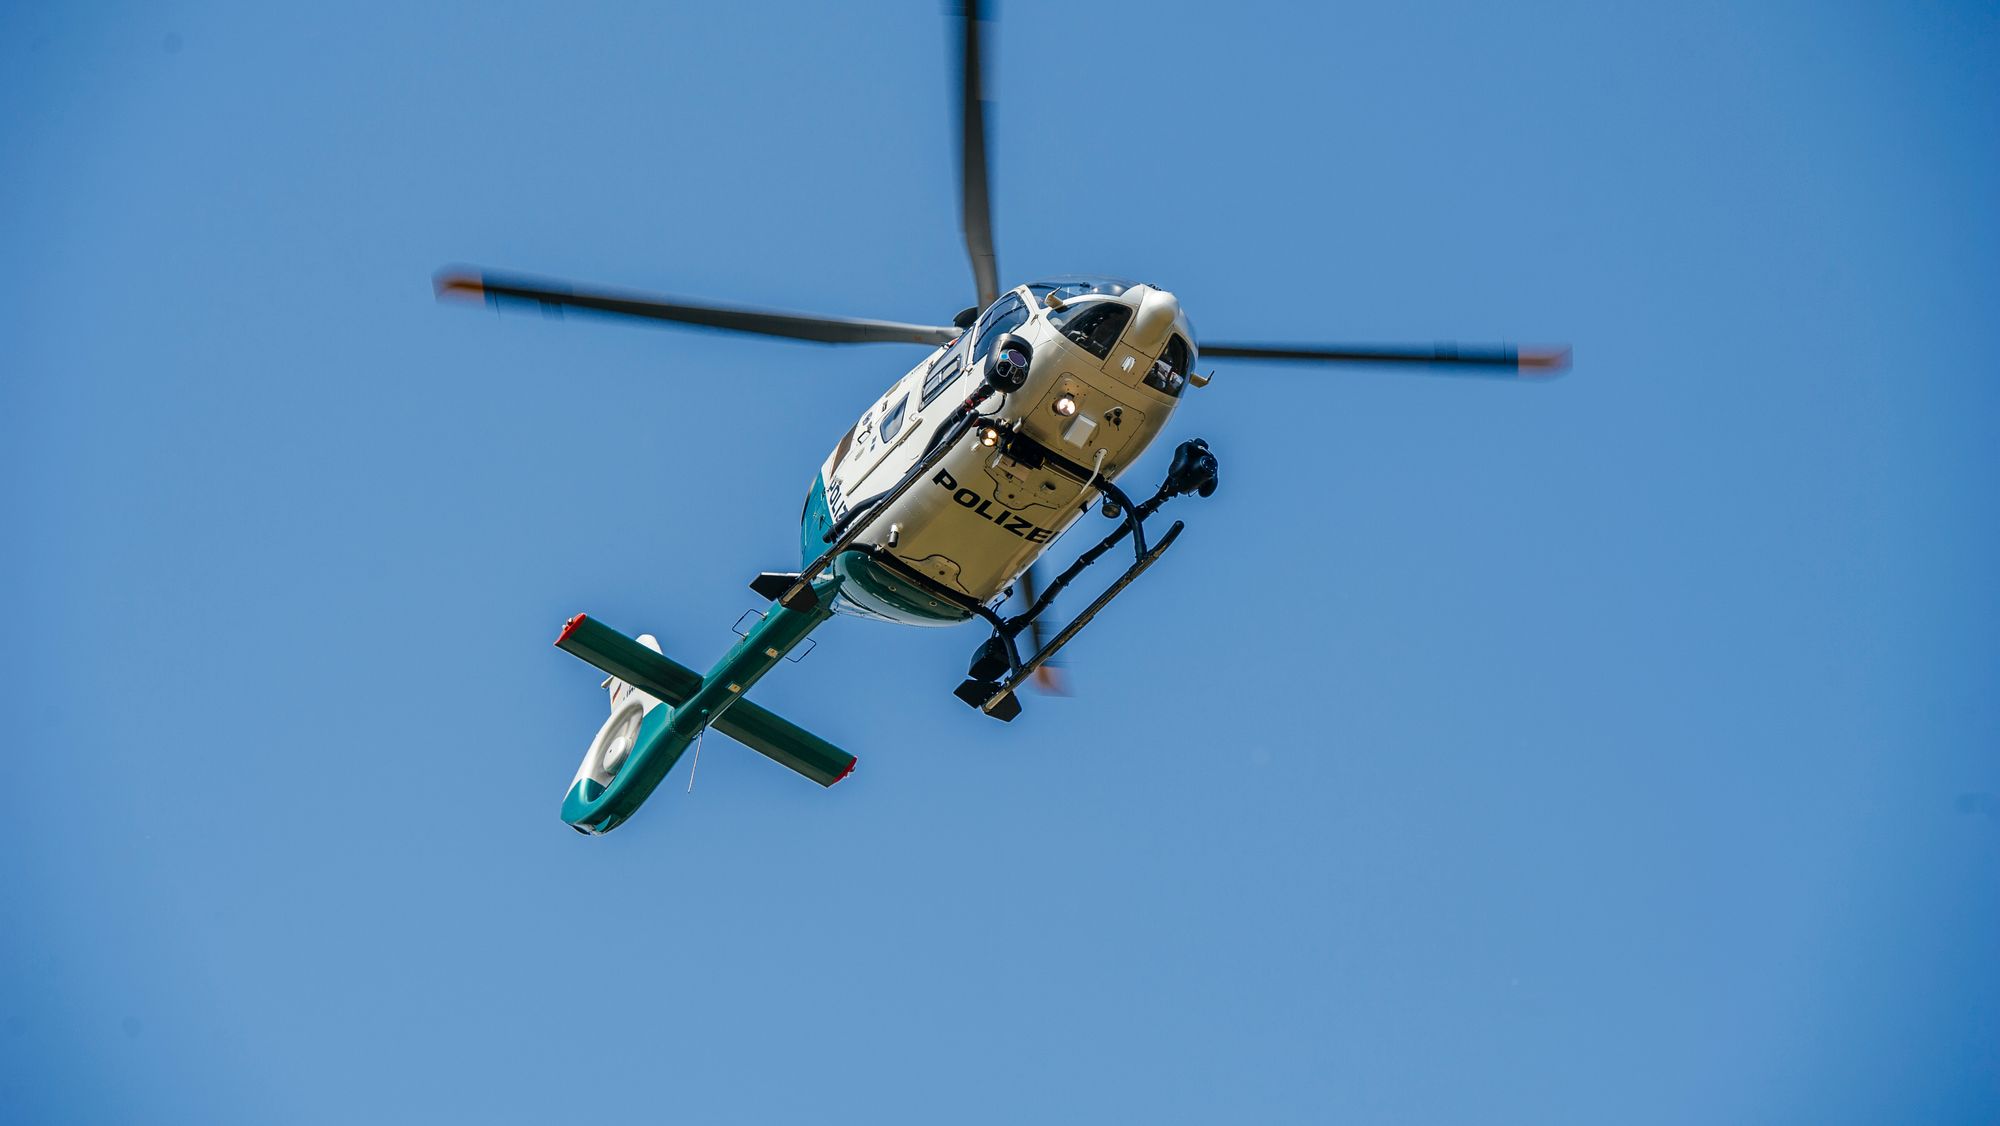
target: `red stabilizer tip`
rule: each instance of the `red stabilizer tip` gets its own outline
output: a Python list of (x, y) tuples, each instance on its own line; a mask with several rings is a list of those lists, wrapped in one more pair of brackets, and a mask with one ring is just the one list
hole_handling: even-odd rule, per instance
[(858, 759), (853, 759), (840, 774), (830, 785), (837, 784), (853, 772), (858, 763)]
[(567, 620), (563, 629), (554, 643), (559, 647), (583, 621), (587, 618), (587, 614), (580, 613)]

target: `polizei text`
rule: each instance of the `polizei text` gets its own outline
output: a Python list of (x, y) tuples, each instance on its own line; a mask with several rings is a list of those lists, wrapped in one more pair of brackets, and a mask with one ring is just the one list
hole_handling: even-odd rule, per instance
[(1053, 538), (1054, 532), (1048, 528), (1040, 527), (1002, 507), (995, 509), (992, 502), (968, 488), (961, 488), (949, 472), (941, 469), (933, 478), (933, 482), (950, 492), (955, 503), (994, 523), (1007, 531), (1032, 543), (1046, 543)]

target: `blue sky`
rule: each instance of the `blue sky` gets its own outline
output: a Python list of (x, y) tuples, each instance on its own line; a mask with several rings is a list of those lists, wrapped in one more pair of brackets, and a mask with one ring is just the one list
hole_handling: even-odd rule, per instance
[(2000, 18), (1982, 5), (1089, 6), (1009, 4), (995, 40), (995, 224), (1003, 280), (1088, 269), (1161, 282), (1216, 339), (1570, 341), (1577, 370), (1546, 386), (1224, 363), (1169, 433), (1213, 443), (1224, 479), (1172, 553), (1072, 649), (1073, 699), (1035, 699), (1011, 728), (978, 718), (949, 695), (978, 636), (839, 620), (756, 697), (860, 754), (856, 775), (825, 793), (721, 739), (624, 829), (586, 841), (555, 818), (562, 791), (604, 707), (594, 672), (548, 646), (564, 617), (584, 609), (701, 667), (724, 648), (755, 572), (792, 563), (800, 499), (839, 433), (915, 356), (435, 306), (431, 271), (462, 261), (746, 303), (922, 322), (970, 300), (954, 211), (947, 26), (935, 6), (328, 7), (15, 5), (0, 13), (0, 462), (12, 644), (4, 650), (0, 1118), (18, 1122), (549, 1121), (578, 1114), (701, 1122), (1974, 1122), (2000, 1117), (2000, 779), (1992, 435), (2000, 410), (1991, 313), (2000, 306)]

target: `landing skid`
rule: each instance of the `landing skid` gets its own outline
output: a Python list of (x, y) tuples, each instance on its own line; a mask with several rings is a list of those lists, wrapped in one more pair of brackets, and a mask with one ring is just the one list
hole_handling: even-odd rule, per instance
[[(1026, 661), (1012, 667), (1000, 684), (969, 678), (953, 691), (961, 700), (1002, 721), (1010, 721), (1021, 713), (1022, 707), (1015, 693), (1018, 687), (1029, 679), (1073, 639), (1106, 606), (1134, 580), (1162, 556), (1184, 529), (1184, 522), (1176, 521), (1156, 545), (1138, 556), (1122, 575), (1050, 640), (1046, 646)], [(1006, 637), (1007, 649), (1013, 650), (1012, 637)]]
[[(1110, 481), (1097, 483), (1106, 498), (1104, 511), (1124, 517), (1120, 527), (1089, 550), (1059, 576), (1024, 613), (1005, 619), (981, 606), (982, 615), (995, 627), (995, 634), (976, 652), (966, 679), (953, 691), (957, 697), (986, 714), (1008, 723), (1023, 710), (1016, 690), (1061, 650), (1124, 589), (1163, 555), (1184, 529), (1184, 522), (1176, 521), (1154, 546), (1148, 548), (1144, 521), (1168, 500), (1189, 493), (1211, 496), (1217, 484), (1217, 462), (1204, 441), (1195, 438), (1179, 446), (1164, 482), (1153, 496), (1137, 507)], [(1134, 538), (1135, 559), (1115, 581), (1025, 663), (1019, 658), (1016, 637), (1049, 608), (1058, 593), (1128, 534)]]

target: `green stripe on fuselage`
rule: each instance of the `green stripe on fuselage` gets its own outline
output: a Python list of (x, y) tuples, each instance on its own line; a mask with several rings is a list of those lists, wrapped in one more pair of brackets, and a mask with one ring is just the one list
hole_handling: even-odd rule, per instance
[[(891, 572), (860, 551), (848, 551), (837, 557), (830, 570), (842, 579), (836, 608), (840, 611), (913, 625), (929, 626), (950, 625), (969, 620), (971, 614), (925, 591), (907, 579)], [(826, 500), (824, 476), (816, 477), (803, 514), (801, 534), (802, 565), (808, 565), (826, 549), (825, 533), (835, 524)]]

